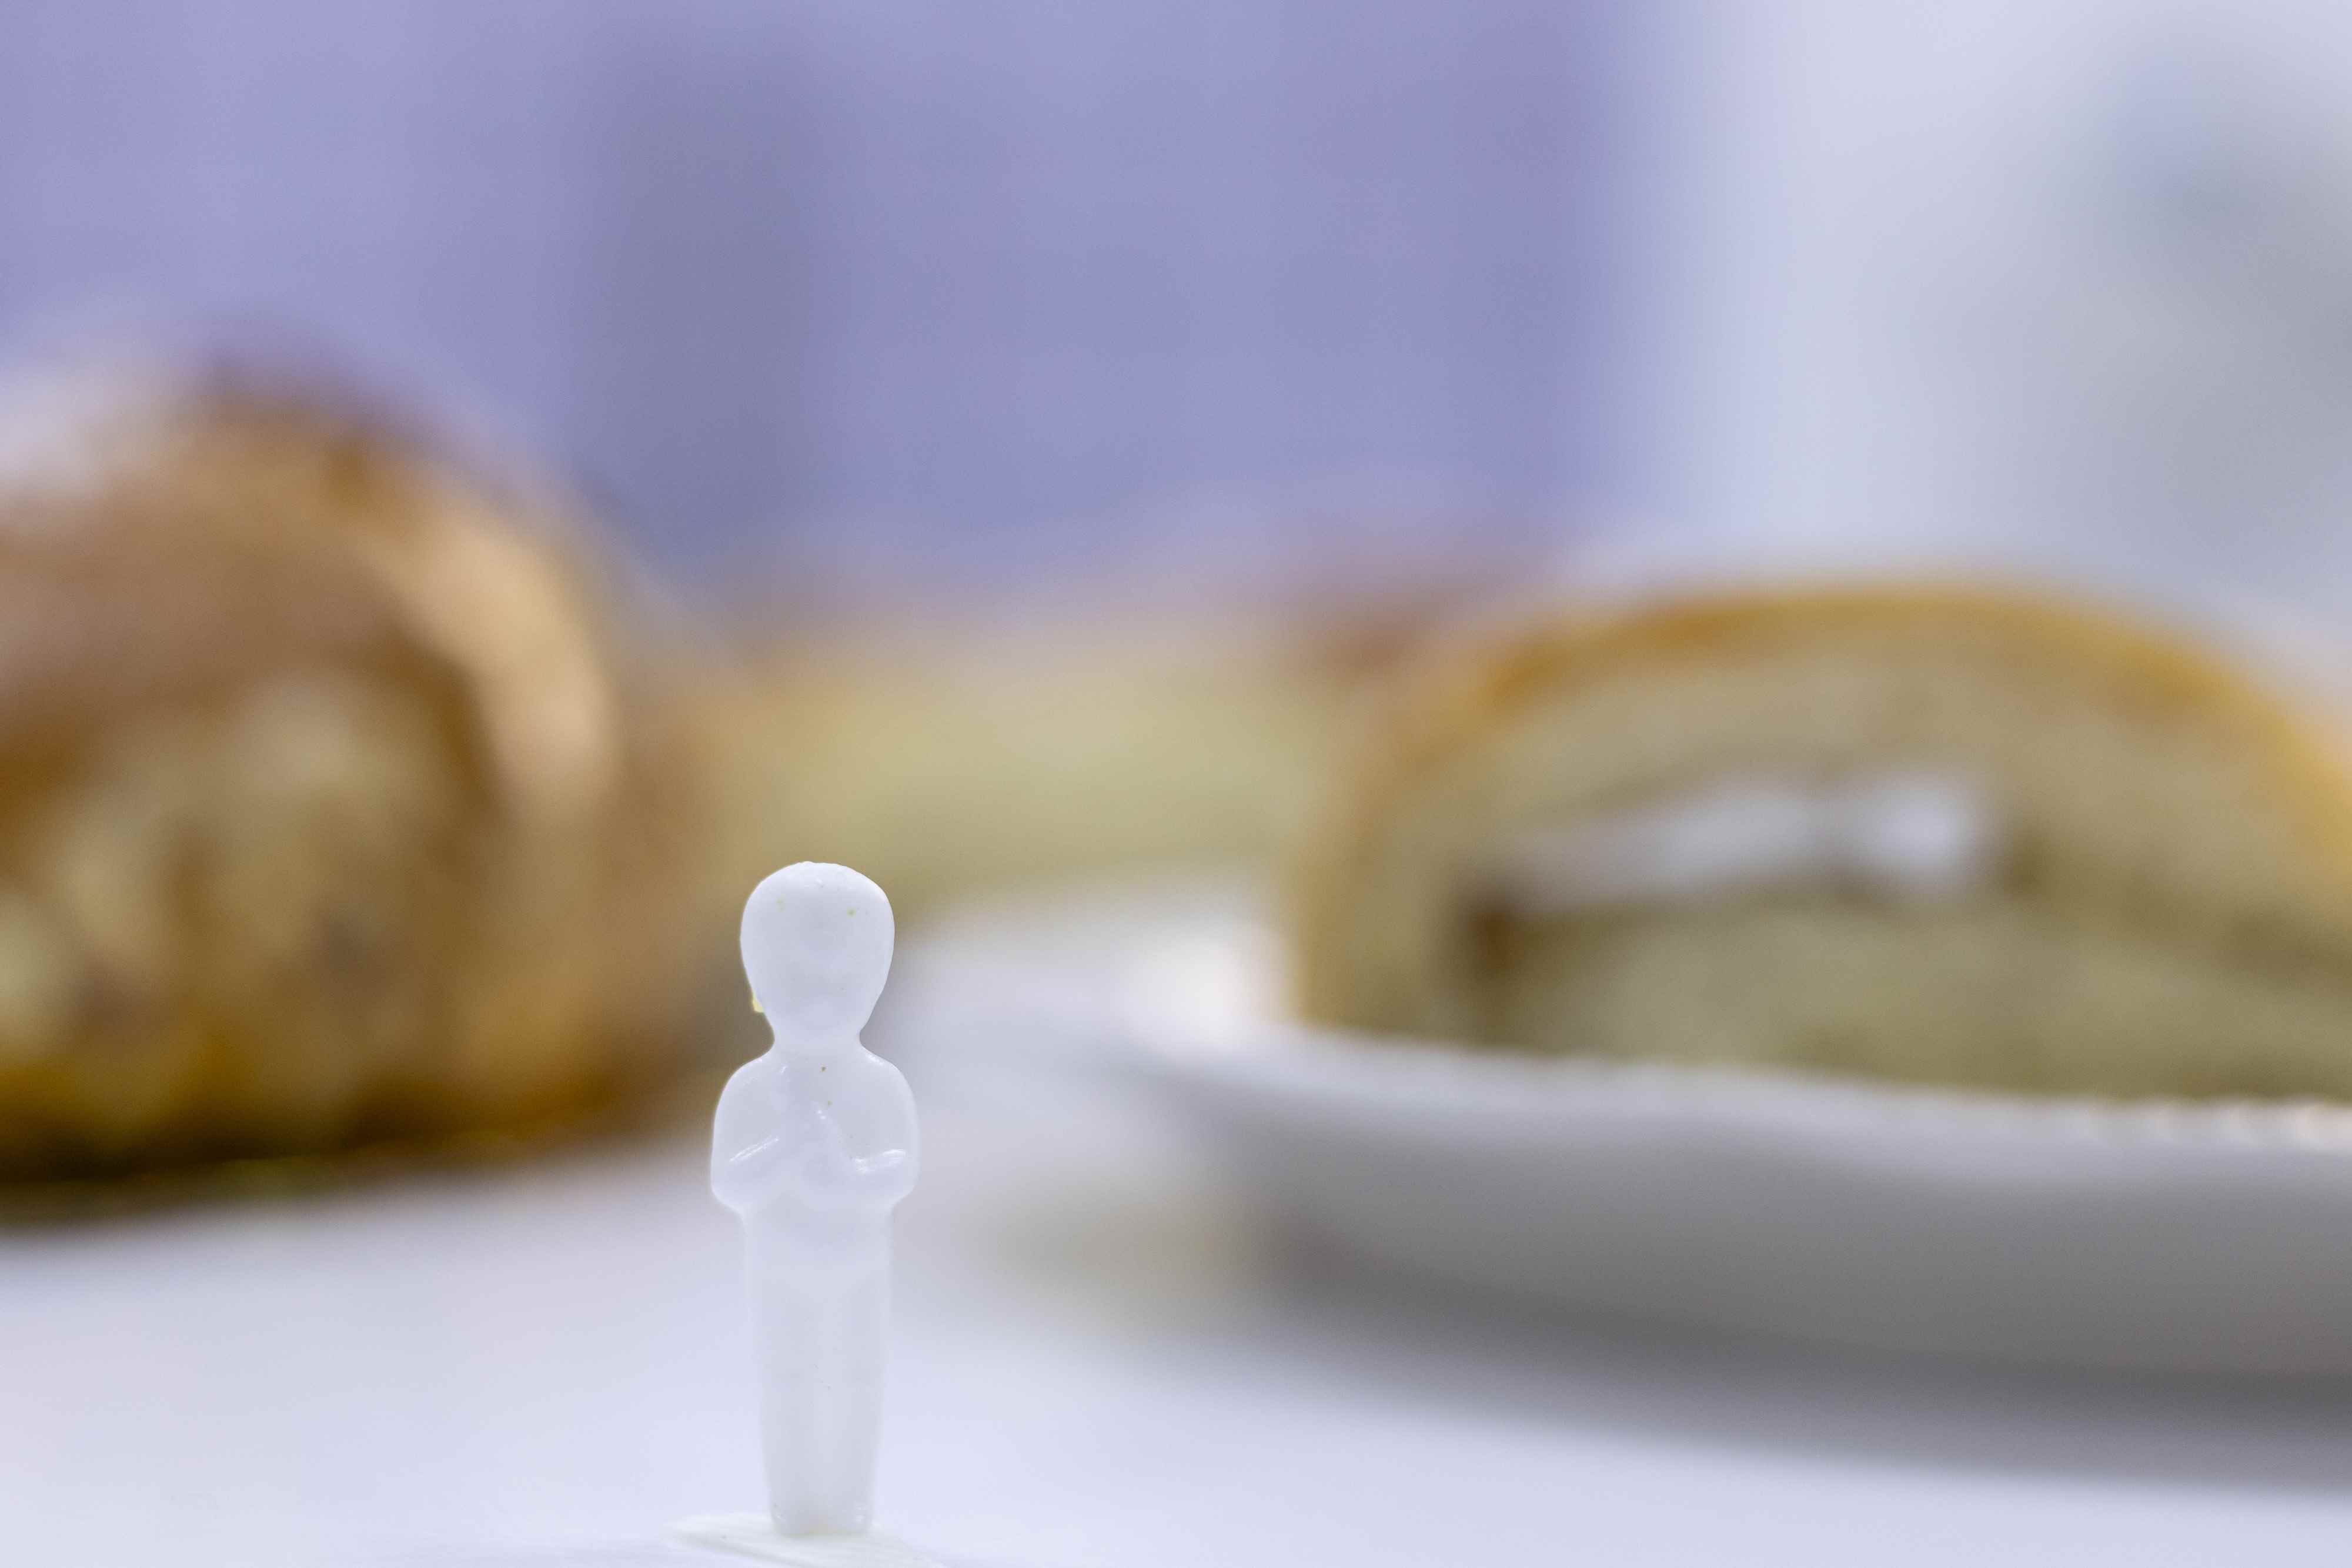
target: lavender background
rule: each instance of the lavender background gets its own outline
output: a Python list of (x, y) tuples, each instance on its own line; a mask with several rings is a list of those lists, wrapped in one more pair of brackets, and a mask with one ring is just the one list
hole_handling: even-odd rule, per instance
[(691, 0), (446, 0), (347, 6), (295, 0), (14, 0), (0, 8), (0, 337), (43, 345), (122, 323), (291, 336), (404, 392), (473, 409), (583, 483), (642, 549), (691, 580), (755, 570), (1016, 586), (1068, 571), (1400, 570), (1452, 550), (1535, 549), (1601, 507), (1623, 476), (1622, 362), (1644, 255), (1621, 217), (1641, 170), (1631, 7), (1533, 1), (1126, 0), (1093, 5), (840, 0), (789, 6)]

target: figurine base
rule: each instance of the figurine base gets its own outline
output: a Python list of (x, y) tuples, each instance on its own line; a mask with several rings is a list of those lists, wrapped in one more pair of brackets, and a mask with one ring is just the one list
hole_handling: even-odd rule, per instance
[(944, 1568), (939, 1562), (890, 1537), (869, 1533), (850, 1535), (788, 1536), (780, 1533), (767, 1516), (751, 1513), (697, 1516), (674, 1526), (676, 1535), (697, 1545), (794, 1568)]

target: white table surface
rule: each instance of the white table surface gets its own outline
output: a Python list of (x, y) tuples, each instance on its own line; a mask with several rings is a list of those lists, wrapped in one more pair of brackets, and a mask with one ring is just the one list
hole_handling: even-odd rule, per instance
[[(1192, 1145), (1136, 1107), (929, 1068), (909, 1064), (928, 1116), (924, 1186), (901, 1213), (899, 1301), (881, 1511), (898, 1533), (959, 1559), (1051, 1568), (1286, 1564), (1659, 1563), (2151, 1564), (2342, 1561), (2352, 1549), (2352, 1388), (2078, 1378), (1851, 1358), (1787, 1347), (1671, 1337), (1459, 1299), (1279, 1249)], [(681, 1515), (758, 1507), (760, 1495), (732, 1225), (702, 1186), (703, 1149), (681, 1141), (278, 1204), (194, 1208), (87, 1227), (0, 1232), (0, 1563), (32, 1565), (539, 1564), (666, 1563), (665, 1530)]]

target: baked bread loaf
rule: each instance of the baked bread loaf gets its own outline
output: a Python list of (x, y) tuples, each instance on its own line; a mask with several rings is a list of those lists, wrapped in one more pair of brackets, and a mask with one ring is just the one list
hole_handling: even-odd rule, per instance
[(1923, 586), (1728, 593), (1559, 618), (1448, 653), (1402, 683), (1299, 861), (1290, 912), (1302, 1011), (1329, 1024), (1559, 1053), (1815, 1070), (2000, 1090), (2123, 1096), (2352, 1096), (2352, 778), (2334, 732), (2199, 645), (2106, 611), (1990, 589)]
[(674, 1066), (691, 1038), (674, 1027), (690, 956), (678, 912), (692, 807), (656, 768), (658, 718), (562, 509), (336, 401), (246, 377), (136, 382), (14, 452), (0, 487), (0, 1176), (100, 1173), (200, 1157), (312, 1151), (551, 1117), (610, 1099)]

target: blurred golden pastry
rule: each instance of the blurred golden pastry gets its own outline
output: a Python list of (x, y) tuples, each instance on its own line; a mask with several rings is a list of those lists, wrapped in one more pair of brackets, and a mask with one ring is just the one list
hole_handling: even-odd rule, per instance
[(1734, 593), (1558, 619), (1447, 653), (1405, 681), (1299, 862), (1292, 924), (1305, 1015), (1332, 1024), (1562, 1053), (1816, 1069), (1998, 1089), (2105, 1094), (2352, 1097), (2352, 780), (2335, 733), (2205, 651), (2157, 628), (2080, 606), (1987, 590), (1923, 587)]
[(998, 887), (1191, 860), (1269, 862), (1311, 791), (1343, 706), (1344, 674), (1255, 646), (1206, 648), (1180, 638), (1157, 650), (1072, 628), (1067, 641), (1045, 650), (982, 634), (929, 654), (845, 642), (779, 651), (700, 695), (736, 866), (824, 858), (859, 865), (887, 887), (903, 918), (917, 919), (954, 899)]
[(1368, 690), (1427, 632), (1496, 592), (1497, 570), (1475, 563), (1424, 571), (1412, 583), (1258, 588), (1217, 595), (1215, 608), (1097, 583), (1075, 607), (1024, 604), (1010, 617), (976, 592), (961, 602), (764, 603), (745, 621), (749, 656), (698, 685), (688, 705), (714, 779), (728, 881), (746, 885), (777, 864), (807, 858), (856, 864), (886, 886), (903, 921), (1010, 887), (1163, 871), (1175, 862), (1269, 869), (1293, 838), (1329, 769), (1330, 753)]
[(560, 508), (338, 402), (247, 378), (131, 382), (64, 422), (12, 431), (0, 474), (0, 1174), (16, 1176), (107, 1171), (192, 1157), (312, 1150), (545, 1117), (607, 1099), (674, 1065), (687, 1040), (674, 1024), (692, 956), (681, 918), (693, 805), (657, 767), (662, 723)]

